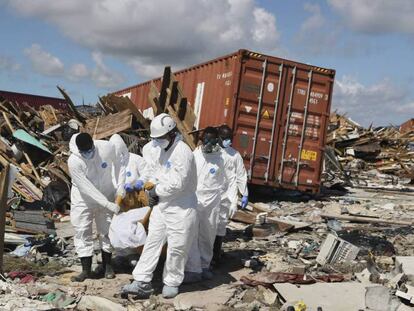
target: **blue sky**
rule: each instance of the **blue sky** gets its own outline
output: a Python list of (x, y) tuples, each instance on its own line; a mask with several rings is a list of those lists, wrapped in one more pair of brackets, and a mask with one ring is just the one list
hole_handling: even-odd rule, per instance
[(414, 0), (321, 0), (317, 1), (281, 0), (122, 0), (118, 1), (104, 0), (12, 0), (0, 0), (0, 36), (3, 47), (0, 51), (0, 89), (54, 96), (59, 96), (56, 85), (63, 85), (77, 103), (95, 103), (98, 96), (151, 78), (160, 74), (164, 65), (171, 65), (177, 69), (244, 48), (337, 70), (333, 107), (366, 126), (372, 122), (376, 125), (398, 124), (414, 116)]

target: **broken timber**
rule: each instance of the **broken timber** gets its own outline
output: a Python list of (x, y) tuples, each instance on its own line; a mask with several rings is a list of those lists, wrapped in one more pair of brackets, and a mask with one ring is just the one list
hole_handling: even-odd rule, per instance
[(177, 124), (177, 128), (183, 136), (185, 142), (189, 145), (193, 151), (196, 147), (196, 140), (194, 136), (190, 134), (194, 129), (194, 126), (196, 118), (194, 111), (188, 103), (187, 99), (184, 95), (182, 90), (171, 71), (171, 67), (165, 67), (160, 92), (157, 88), (154, 83), (151, 83), (150, 90), (148, 97), (148, 101), (153, 109), (155, 115), (165, 112), (169, 114)]
[(0, 177), (0, 273), (3, 273), (3, 262), (4, 246), (5, 224), (6, 218), (7, 200), (9, 177), (10, 166), (6, 165), (3, 169), (3, 170)]

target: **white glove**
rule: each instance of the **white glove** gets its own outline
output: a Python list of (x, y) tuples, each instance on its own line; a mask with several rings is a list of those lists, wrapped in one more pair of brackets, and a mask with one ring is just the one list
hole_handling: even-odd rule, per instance
[(238, 210), (237, 205), (232, 205), (233, 206), (230, 206), (229, 213), (229, 217), (231, 220), (237, 211)]
[(119, 213), (120, 209), (120, 208), (117, 204), (112, 202), (108, 202), (106, 206), (105, 207), (116, 215)]

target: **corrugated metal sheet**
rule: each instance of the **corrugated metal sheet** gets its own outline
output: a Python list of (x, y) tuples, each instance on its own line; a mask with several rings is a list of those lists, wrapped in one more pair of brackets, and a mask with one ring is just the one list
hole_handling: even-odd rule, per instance
[[(198, 117), (197, 127), (202, 128), (211, 125), (229, 124), (235, 131), (234, 147), (243, 155), (251, 183), (314, 192), (319, 191), (324, 149), (331, 102), (335, 71), (243, 50), (235, 53), (179, 71), (174, 74)], [(118, 96), (129, 96), (142, 112), (150, 107), (148, 100), (150, 81), (115, 92)], [(159, 87), (161, 78), (153, 80)]]
[(23, 103), (25, 103), (37, 110), (42, 106), (46, 105), (50, 105), (54, 108), (60, 110), (68, 110), (68, 106), (65, 99), (37, 95), (21, 93), (6, 91), (0, 90), (0, 99), (7, 100), (17, 104), (21, 108), (24, 110), (24, 106)]

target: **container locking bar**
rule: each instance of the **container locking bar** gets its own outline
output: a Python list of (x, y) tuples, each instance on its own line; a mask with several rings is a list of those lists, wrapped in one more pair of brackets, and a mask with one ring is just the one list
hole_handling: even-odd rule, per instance
[(275, 131), (279, 101), (281, 84), (283, 71), (283, 62), (279, 67), (279, 77), (276, 96), (275, 100), (274, 113), (273, 117), (272, 130), (269, 148), (268, 159), (266, 171), (264, 176), (265, 178), (265, 182), (268, 182), (269, 176), (269, 172), (271, 163), (273, 147), (273, 143), (274, 139)]
[(307, 96), (305, 105), (304, 109), (304, 113), (302, 129), (300, 143), (298, 147), (297, 165), (295, 173), (295, 185), (298, 186), (299, 173), (300, 169), (301, 161), (301, 156), (303, 148), (304, 138), (305, 138), (307, 121), (308, 112), (310, 95), (313, 71), (311, 70), (308, 74), (308, 79)]
[(255, 127), (255, 130), (253, 138), (253, 143), (252, 152), (250, 156), (250, 167), (248, 173), (249, 180), (251, 180), (252, 179), (253, 167), (255, 159), (257, 137), (259, 129), (259, 125), (263, 100), (263, 93), (266, 75), (267, 65), (267, 59), (265, 59), (263, 64), (262, 65), (263, 69), (261, 82), (260, 93), (259, 97), (258, 98), (258, 108)]
[(292, 78), (290, 94), (288, 105), (288, 107), (286, 123), (283, 141), (282, 148), (282, 154), (281, 165), (279, 173), (278, 182), (280, 183), (282, 182), (282, 178), (284, 167), (285, 159), (285, 155), (287, 143), (289, 129), (290, 125), (291, 113), (292, 102), (296, 79), (296, 66), (295, 66), (292, 71)]

